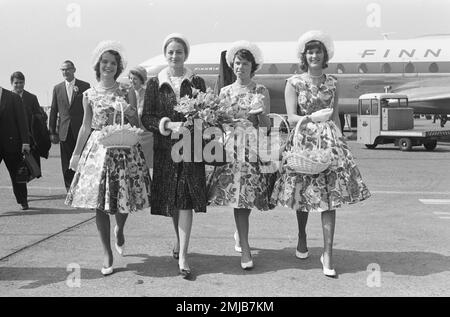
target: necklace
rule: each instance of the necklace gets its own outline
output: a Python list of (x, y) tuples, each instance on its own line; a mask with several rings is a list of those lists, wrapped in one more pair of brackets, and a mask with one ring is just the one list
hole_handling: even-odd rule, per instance
[(109, 90), (116, 87), (118, 84), (119, 83), (115, 82), (114, 83), (112, 86), (108, 87), (106, 87), (102, 85), (99, 83), (98, 87), (101, 89), (105, 90)]
[(317, 75), (313, 75), (308, 73), (308, 75), (309, 77), (314, 79), (318, 79), (323, 77), (323, 74)]
[(169, 67), (167, 71), (169, 76), (170, 77), (174, 78), (180, 77), (184, 77), (186, 72), (185, 68), (183, 68), (183, 71), (181, 75), (179, 76), (177, 76), (173, 75), (171, 70), (170, 69)]

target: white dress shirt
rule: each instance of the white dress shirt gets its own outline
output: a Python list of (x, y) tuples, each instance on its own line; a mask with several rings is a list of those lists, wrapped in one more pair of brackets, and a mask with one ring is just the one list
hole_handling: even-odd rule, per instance
[(75, 77), (71, 82), (65, 81), (66, 90), (69, 102), (70, 104), (72, 100), (73, 90), (75, 83)]

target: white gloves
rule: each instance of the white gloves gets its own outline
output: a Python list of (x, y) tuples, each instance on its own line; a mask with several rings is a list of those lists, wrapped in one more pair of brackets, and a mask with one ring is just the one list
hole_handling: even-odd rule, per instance
[(315, 112), (314, 112), (309, 116), (312, 121), (317, 123), (318, 122), (323, 122), (331, 119), (331, 117), (333, 113), (333, 109), (331, 108), (325, 108), (327, 109), (322, 109)]
[(69, 169), (70, 169), (74, 171), (78, 170), (77, 169), (78, 164), (80, 159), (80, 155), (72, 155), (69, 165)]

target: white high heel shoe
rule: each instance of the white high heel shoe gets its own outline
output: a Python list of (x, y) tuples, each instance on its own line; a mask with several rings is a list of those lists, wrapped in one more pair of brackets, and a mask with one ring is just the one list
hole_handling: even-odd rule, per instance
[(249, 260), (251, 261), (245, 262), (246, 263), (241, 262), (241, 268), (244, 270), (252, 269), (254, 267), (253, 260)]
[(234, 236), (235, 242), (235, 244), (234, 248), (236, 252), (242, 253), (242, 249), (240, 245), (240, 241), (239, 238), (238, 233), (239, 232), (235, 231)]
[(115, 247), (116, 251), (120, 254), (119, 255), (123, 256), (124, 252), (124, 246), (125, 248), (124, 244), (121, 246), (118, 245), (117, 242), (118, 229), (119, 229), (117, 225), (116, 225), (114, 229), (114, 233), (116, 241), (115, 242)]
[(308, 251), (304, 252), (299, 252), (301, 251), (296, 250), (295, 256), (298, 258), (303, 260), (308, 258), (309, 257), (309, 253)]
[(113, 268), (112, 266), (107, 268), (103, 267), (101, 268), (101, 272), (103, 276), (111, 275), (113, 272)]
[(334, 278), (338, 275), (337, 274), (335, 270), (336, 269), (331, 269), (325, 268), (323, 260), (323, 253), (320, 258), (320, 260), (322, 264), (323, 269), (323, 273), (325, 276)]

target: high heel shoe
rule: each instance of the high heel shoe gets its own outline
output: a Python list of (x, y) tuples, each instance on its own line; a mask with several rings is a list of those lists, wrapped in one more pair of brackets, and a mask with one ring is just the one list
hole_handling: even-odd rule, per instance
[(251, 260), (247, 262), (241, 262), (241, 268), (244, 270), (248, 270), (253, 268), (254, 266), (253, 260)]
[(114, 233), (116, 241), (115, 243), (115, 247), (116, 251), (120, 254), (119, 255), (123, 256), (124, 252), (124, 244), (121, 246), (120, 247), (117, 243), (118, 237), (117, 239), (118, 231), (119, 229), (117, 225), (116, 225), (114, 229)]
[(322, 262), (323, 274), (328, 277), (335, 278), (337, 277), (337, 273), (336, 273), (335, 269), (329, 269), (324, 266), (323, 257), (323, 253), (320, 258), (321, 264)]
[(113, 272), (113, 267), (111, 266), (107, 268), (103, 267), (101, 268), (101, 272), (103, 276), (111, 275)]
[(297, 250), (296, 249), (295, 256), (298, 258), (303, 260), (308, 258), (309, 257), (309, 253), (308, 251), (304, 252), (301, 252)]
[(240, 241), (239, 238), (238, 233), (239, 232), (235, 231), (234, 236), (235, 242), (235, 244), (234, 248), (236, 252), (242, 253), (242, 249), (240, 245)]

